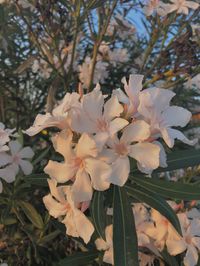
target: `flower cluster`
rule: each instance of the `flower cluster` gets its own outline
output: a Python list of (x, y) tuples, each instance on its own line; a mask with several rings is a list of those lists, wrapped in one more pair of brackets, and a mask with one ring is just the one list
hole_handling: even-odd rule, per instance
[[(34, 154), (31, 148), (29, 147), (22, 148), (22, 146), (18, 140), (11, 140), (11, 138), (15, 138), (17, 134), (14, 134), (15, 129), (11, 130), (12, 129), (6, 129), (4, 125), (5, 124), (0, 123), (0, 177), (8, 183), (12, 183), (15, 179), (15, 178), (19, 171), (20, 167), (23, 172), (23, 173), (27, 175), (31, 173), (33, 168), (31, 163), (24, 159), (30, 159), (32, 158)], [(0, 180), (0, 193), (1, 193), (3, 189), (2, 183)]]
[[(152, 265), (155, 258), (159, 259), (163, 258), (161, 252), (166, 247), (170, 255), (174, 256), (185, 252), (184, 259), (183, 261), (185, 266), (196, 266), (198, 259), (198, 253), (200, 250), (200, 211), (196, 208), (190, 208), (194, 206), (186, 206), (182, 203), (178, 204), (174, 202), (168, 202), (177, 214), (180, 223), (182, 235), (178, 233), (170, 222), (156, 210), (146, 205), (139, 203), (135, 203), (132, 208), (135, 219), (136, 228), (138, 240), (138, 244), (141, 250), (148, 251), (148, 253), (139, 252), (140, 265)], [(112, 241), (113, 228), (112, 224), (107, 226), (105, 230), (106, 240), (99, 238), (95, 241), (96, 246), (98, 250), (104, 250), (104, 254), (103, 261), (114, 265), (113, 252), (113, 239)]]
[(52, 113), (41, 114), (37, 115), (33, 126), (25, 131), (28, 135), (33, 136), (45, 128), (52, 127), (58, 128), (59, 132), (52, 137), (53, 146), (57, 153), (63, 156), (63, 161), (49, 161), (44, 170), (51, 178), (49, 181), (50, 193), (44, 197), (44, 203), (49, 211), (50, 215), (60, 219), (66, 226), (68, 234), (76, 237), (80, 236), (87, 244), (94, 230), (93, 226), (83, 213), (88, 207), (93, 195), (93, 190), (103, 191), (108, 189), (111, 183), (122, 187), (127, 180), (130, 172), (130, 163), (129, 158), (134, 159), (137, 163), (138, 169), (145, 174), (151, 174), (152, 171), (160, 166), (165, 167), (167, 166), (164, 146), (158, 141), (162, 138), (169, 148), (174, 147), (174, 140), (178, 139), (188, 144), (192, 144), (195, 142), (188, 139), (178, 130), (171, 127), (178, 126), (183, 127), (190, 121), (191, 113), (182, 107), (174, 106), (170, 106), (170, 100), (176, 95), (172, 91), (156, 88), (142, 89), (143, 75), (130, 75), (129, 82), (123, 77), (124, 91), (121, 89), (114, 90), (110, 98), (102, 94), (99, 83), (92, 92), (82, 95), (75, 92), (71, 94), (67, 93), (61, 103), (53, 109)]
[(156, 13), (161, 16), (165, 16), (173, 12), (177, 12), (177, 14), (183, 14), (188, 15), (190, 9), (196, 10), (199, 6), (199, 4), (193, 1), (179, 0), (170, 0), (169, 3), (164, 3), (160, 0), (149, 0), (146, 6), (145, 7), (145, 12), (147, 16), (149, 16), (153, 14), (154, 12), (158, 12)]

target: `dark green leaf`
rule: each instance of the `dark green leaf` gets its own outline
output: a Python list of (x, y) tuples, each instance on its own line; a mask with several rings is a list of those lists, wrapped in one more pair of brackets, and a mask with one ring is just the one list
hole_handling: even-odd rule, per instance
[(139, 266), (138, 257), (138, 251), (137, 236), (135, 226), (133, 213), (129, 199), (127, 194), (125, 188), (121, 188), (117, 186), (114, 186), (113, 210), (113, 237), (114, 259), (114, 266)]
[(97, 191), (95, 191), (93, 197), (91, 205), (91, 213), (93, 221), (93, 223), (97, 232), (99, 236), (105, 240), (105, 236), (106, 218), (106, 214), (104, 206), (104, 199), (103, 192)]
[(169, 204), (162, 198), (158, 195), (152, 192), (138, 186), (131, 187), (133, 186), (130, 185), (126, 185), (125, 187), (129, 195), (134, 198), (141, 202), (143, 202), (155, 209), (169, 220), (179, 233), (180, 234), (182, 235), (180, 224), (176, 214)]
[(40, 239), (38, 242), (39, 244), (43, 244), (47, 243), (51, 241), (55, 238), (60, 234), (60, 230), (56, 230), (54, 231)]
[(36, 210), (30, 203), (26, 202), (20, 200), (19, 202), (18, 200), (18, 205), (20, 206), (24, 213), (27, 217), (32, 223), (35, 226), (40, 229), (42, 229), (44, 225), (43, 222), (41, 215), (36, 211)]
[(140, 186), (147, 190), (158, 194), (165, 198), (170, 199), (168, 198), (178, 199), (189, 200), (193, 200), (200, 199), (200, 187), (190, 184), (185, 184), (178, 182), (173, 182), (161, 180), (156, 180), (151, 178), (139, 177), (134, 177), (136, 176), (130, 178)]
[(77, 253), (62, 260), (56, 265), (59, 266), (81, 266), (88, 265), (88, 264), (93, 262), (98, 256), (99, 252), (95, 251), (91, 251), (89, 252), (85, 252)]
[(48, 153), (50, 149), (50, 147), (48, 147), (46, 148), (39, 153), (41, 154), (36, 154), (38, 155), (34, 157), (36, 157), (32, 162), (33, 165), (35, 165), (39, 162), (41, 162), (41, 161)]
[(167, 161), (168, 167), (166, 168), (160, 168), (156, 169), (153, 173), (157, 173), (161, 172), (170, 171), (178, 169), (190, 167), (200, 164), (200, 150), (192, 149), (188, 149), (190, 150), (177, 151), (167, 154)]
[(26, 176), (24, 179), (24, 181), (30, 184), (40, 186), (48, 186), (48, 184), (47, 180), (49, 176), (46, 174), (31, 174), (33, 175)]

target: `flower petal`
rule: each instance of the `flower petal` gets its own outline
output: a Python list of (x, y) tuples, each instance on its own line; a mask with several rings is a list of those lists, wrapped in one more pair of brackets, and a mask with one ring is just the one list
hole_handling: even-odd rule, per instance
[(74, 225), (76, 229), (79, 236), (83, 239), (86, 244), (89, 242), (92, 235), (94, 231), (94, 228), (92, 224), (89, 220), (80, 210), (76, 209), (74, 209), (73, 212), (73, 219)]
[(184, 259), (184, 265), (187, 266), (195, 266), (197, 265), (198, 257), (198, 253), (195, 247), (191, 245), (189, 245)]
[(127, 180), (130, 172), (130, 166), (129, 159), (126, 155), (126, 157), (118, 157), (116, 161), (111, 165), (112, 169), (112, 173), (108, 180), (109, 180), (110, 183), (120, 186), (123, 186)]
[(5, 152), (0, 152), (0, 167), (4, 166), (12, 162), (12, 156), (11, 156)]
[(116, 118), (110, 122), (109, 133), (110, 131), (110, 136), (112, 136), (123, 128), (130, 123), (126, 120), (122, 118)]
[(171, 239), (167, 239), (166, 242), (167, 249), (170, 255), (175, 256), (178, 254), (182, 253), (186, 248), (186, 246), (183, 240), (181, 239), (177, 240)]
[(156, 169), (159, 165), (159, 161), (160, 147), (157, 145), (150, 143), (138, 143), (134, 145), (132, 145), (131, 144), (130, 149), (129, 156), (130, 156), (138, 161), (143, 168), (152, 169)]
[(62, 130), (62, 131), (53, 137), (52, 136), (52, 140), (54, 148), (56, 151), (64, 156), (65, 160), (70, 161), (70, 160), (74, 155), (73, 151), (72, 150), (72, 139), (73, 135), (71, 131), (69, 130)]
[(24, 148), (20, 151), (19, 152), (20, 157), (23, 158), (31, 159), (34, 155), (34, 154), (33, 150), (29, 147), (26, 147)]
[(95, 142), (94, 139), (87, 134), (85, 133), (83, 133), (79, 140), (77, 145), (76, 148), (76, 153), (78, 157), (83, 158), (89, 156), (96, 157), (98, 153), (97, 147)]
[(177, 139), (181, 141), (186, 144), (191, 145), (195, 145), (197, 141), (197, 139), (191, 140), (188, 139), (183, 133), (178, 130), (170, 128), (165, 128), (161, 130), (161, 133), (164, 140), (167, 145), (171, 148), (174, 146), (174, 140)]
[(48, 174), (51, 178), (54, 178), (58, 181), (56, 182), (64, 183), (71, 179), (75, 176), (76, 170), (77, 169), (73, 167), (65, 162), (63, 163), (59, 163), (55, 161), (49, 160), (48, 164), (47, 165), (44, 169), (44, 172)]
[(140, 122), (139, 120), (137, 121), (132, 123), (127, 126), (124, 130), (121, 139), (119, 140), (126, 143), (137, 142), (142, 141), (147, 139), (150, 135), (150, 127), (146, 122), (141, 120)]
[(9, 147), (12, 155), (16, 155), (20, 150), (22, 146), (20, 142), (16, 140), (14, 141), (10, 141), (9, 143)]
[(94, 189), (101, 191), (103, 191), (109, 188), (110, 184), (108, 181), (109, 178), (111, 173), (111, 167), (107, 164), (104, 162), (97, 159), (91, 158), (87, 159), (85, 159), (85, 169), (90, 175), (92, 181), (92, 185)]
[(43, 198), (43, 202), (45, 206), (49, 212), (49, 214), (55, 218), (59, 218), (58, 217), (63, 215), (66, 214), (66, 209), (64, 205), (60, 203), (53, 199), (52, 195), (50, 194), (49, 194), (44, 197)]
[(55, 117), (50, 114), (51, 113), (47, 113), (43, 115), (42, 114), (38, 114), (32, 126), (23, 132), (29, 135), (29, 136), (33, 136), (37, 134), (42, 130), (45, 128), (52, 127), (56, 127), (61, 128), (68, 127), (67, 123), (64, 127), (63, 122), (65, 125), (64, 117)]
[(19, 164), (24, 174), (27, 175), (31, 174), (33, 170), (33, 166), (29, 161), (20, 159)]
[(92, 198), (93, 191), (90, 178), (89, 177), (88, 173), (87, 173), (82, 169), (81, 169), (77, 171), (75, 182), (73, 183), (72, 188), (73, 198), (75, 202), (82, 202), (91, 200)]
[(104, 108), (104, 113), (103, 115), (106, 120), (106, 121), (110, 121), (116, 117), (119, 117), (120, 115), (123, 111), (123, 107), (119, 102), (116, 96), (112, 95), (112, 97), (105, 103)]
[(51, 194), (54, 198), (60, 202), (64, 202), (65, 201), (64, 194), (62, 192), (62, 187), (57, 187), (57, 185), (56, 187), (57, 183), (55, 179), (47, 179)]
[(89, 119), (95, 120), (101, 117), (102, 117), (102, 111), (104, 103), (104, 98), (99, 85), (97, 85), (95, 89), (91, 92), (83, 96), (83, 100), (82, 102), (83, 108)]
[(191, 112), (190, 112), (184, 108), (176, 106), (171, 106), (165, 110), (162, 114), (161, 116), (163, 120), (164, 120), (168, 127), (169, 126), (178, 126), (185, 127), (188, 123), (190, 120), (192, 115)]

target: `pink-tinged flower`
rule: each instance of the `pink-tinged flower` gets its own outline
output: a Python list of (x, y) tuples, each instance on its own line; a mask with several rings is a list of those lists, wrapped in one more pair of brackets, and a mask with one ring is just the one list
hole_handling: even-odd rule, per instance
[(122, 80), (123, 85), (124, 83), (124, 89), (126, 93), (126, 95), (121, 89), (117, 89), (113, 91), (113, 95), (116, 95), (119, 101), (120, 102), (124, 104), (125, 104), (127, 110), (126, 111), (126, 116), (129, 117), (133, 117), (137, 115), (137, 111), (139, 104), (139, 96), (142, 89), (142, 87), (143, 75), (136, 75), (132, 74), (129, 78), (129, 83), (127, 83), (125, 76)]
[(104, 253), (103, 260), (106, 264), (107, 263), (114, 265), (113, 247), (113, 225), (110, 225), (106, 227), (105, 231), (106, 241), (102, 240), (104, 239), (98, 238), (95, 242), (96, 247), (99, 251), (100, 250), (106, 251)]
[(146, 208), (143, 204), (139, 203), (135, 203), (132, 208), (134, 215), (136, 229), (138, 240), (138, 245), (140, 246), (144, 246), (148, 244), (150, 244), (150, 240), (148, 235), (145, 232), (146, 229), (149, 225), (150, 224), (149, 219), (149, 214)]
[(154, 244), (156, 248), (161, 252), (166, 244), (168, 248), (168, 241), (174, 240), (179, 240), (181, 237), (169, 221), (157, 211), (154, 209), (152, 209), (151, 212), (151, 217), (154, 224), (149, 225), (145, 230), (145, 233), (150, 237), (155, 240)]
[(55, 136), (52, 140), (56, 151), (63, 155), (65, 161), (60, 163), (55, 161), (50, 160), (44, 170), (51, 177), (56, 179), (60, 183), (64, 183), (71, 179), (75, 181), (72, 186), (72, 191), (75, 201), (81, 202), (91, 200), (93, 191), (93, 188), (100, 191), (105, 190), (109, 188), (110, 183), (107, 181), (111, 173), (111, 169), (109, 165), (97, 158), (98, 152), (95, 141), (87, 133), (83, 133), (74, 149), (73, 147), (72, 138), (73, 136), (71, 132), (64, 129), (62, 132)]
[(196, 10), (199, 6), (199, 4), (193, 1), (179, 0), (170, 0), (171, 4), (166, 4), (165, 7), (166, 14), (176, 11), (178, 14), (182, 13), (186, 15), (188, 15), (189, 11), (189, 8)]
[(39, 114), (37, 115), (33, 125), (28, 129), (23, 132), (27, 134), (30, 136), (36, 135), (37, 134), (42, 130), (49, 127), (56, 127), (62, 130), (62, 129), (69, 128), (71, 119), (70, 117), (71, 113), (76, 111), (80, 106), (80, 102), (79, 101), (80, 95), (77, 93), (67, 93), (59, 105), (53, 109), (52, 114), (48, 113), (44, 114)]
[(0, 152), (9, 150), (8, 146), (5, 144), (10, 140), (10, 136), (13, 136), (13, 134), (12, 134), (15, 129), (11, 130), (12, 129), (6, 129), (4, 124), (0, 122)]
[(198, 219), (189, 220), (184, 212), (177, 215), (179, 216), (178, 217), (181, 225), (183, 237), (182, 237), (178, 239), (170, 239), (167, 244), (167, 247), (170, 254), (174, 256), (183, 252), (183, 251), (187, 251), (186, 252), (184, 259), (184, 265), (187, 266), (193, 266), (197, 265), (199, 250), (200, 252), (200, 220)]
[(26, 147), (22, 148), (22, 146), (17, 140), (15, 141), (10, 141), (9, 144), (10, 156), (9, 154), (4, 152), (0, 153), (0, 167), (6, 166), (4, 167), (6, 168), (0, 169), (0, 175), (9, 169), (10, 171), (12, 168), (16, 176), (19, 171), (19, 168), (21, 168), (22, 172), (26, 175), (30, 174), (32, 172), (33, 168), (32, 164), (27, 160), (25, 159), (30, 159), (34, 156), (34, 152), (33, 151), (30, 147)]
[(155, 11), (158, 15), (162, 16), (165, 16), (166, 14), (164, 7), (165, 7), (165, 4), (159, 0), (149, 0), (147, 4), (144, 8), (145, 13), (147, 16), (151, 16)]
[[(140, 264), (138, 265), (143, 266), (151, 266), (155, 265), (154, 263), (155, 259), (159, 260), (158, 259), (157, 257), (153, 255), (149, 255), (141, 252), (138, 253), (139, 257), (139, 262)], [(161, 263), (160, 265), (162, 265)]]
[(162, 136), (166, 144), (171, 148), (174, 146), (174, 140), (177, 139), (187, 144), (192, 145), (196, 143), (196, 140), (191, 141), (185, 137), (183, 133), (177, 130), (170, 127), (178, 126), (182, 127), (186, 126), (189, 121), (191, 117), (191, 113), (187, 110), (181, 107), (175, 106), (170, 106), (170, 100), (176, 95), (173, 92), (165, 89), (152, 88), (144, 90), (140, 94), (140, 104), (138, 108), (138, 112), (143, 116), (146, 122), (150, 124), (151, 135), (152, 141)]
[(130, 172), (129, 156), (133, 158), (137, 161), (139, 169), (146, 173), (148, 171), (155, 169), (159, 166), (159, 156), (160, 150), (159, 146), (148, 142), (141, 142), (148, 138), (150, 134), (149, 126), (146, 122), (142, 121), (136, 121), (125, 128), (120, 139), (116, 136), (111, 139), (108, 143), (108, 146), (112, 149), (104, 149), (101, 154), (102, 159), (110, 163), (112, 168), (112, 173), (109, 178), (109, 182), (115, 184), (122, 187), (127, 180)]
[[(21, 168), (22, 172), (26, 175), (30, 174), (32, 172), (33, 168), (32, 164), (28, 161), (24, 159), (30, 159), (33, 157), (34, 153), (30, 147), (28, 147), (22, 148), (21, 144), (17, 141), (10, 141), (9, 145), (9, 149), (11, 154), (9, 154), (5, 152), (1, 152), (0, 155), (0, 177), (3, 179), (8, 183), (10, 183), (14, 181), (16, 176), (19, 172), (19, 168)], [(2, 191), (2, 184), (0, 181), (0, 194)]]
[(56, 187), (56, 181), (52, 179), (52, 180), (49, 179), (48, 181), (50, 189), (50, 193), (42, 199), (44, 203), (49, 212), (49, 214), (55, 218), (61, 218), (61, 222), (66, 225), (66, 234), (75, 237), (81, 237), (85, 243), (88, 243), (94, 231), (94, 228), (92, 224), (83, 213), (79, 210), (80, 204), (79, 202), (75, 202), (73, 198), (72, 191), (70, 186), (62, 186)]
[(98, 84), (95, 89), (90, 93), (83, 96), (82, 103), (82, 107), (79, 113), (77, 112), (72, 115), (72, 129), (79, 133), (83, 133), (83, 132), (95, 134), (95, 138), (100, 150), (106, 141), (116, 133), (127, 125), (128, 121), (119, 117), (122, 112), (123, 112), (123, 108), (121, 104), (119, 104), (117, 97), (113, 95), (104, 105), (104, 97)]

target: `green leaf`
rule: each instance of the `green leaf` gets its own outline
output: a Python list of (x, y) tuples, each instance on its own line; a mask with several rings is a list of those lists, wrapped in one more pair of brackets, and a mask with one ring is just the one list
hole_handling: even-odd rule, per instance
[(30, 203), (26, 202), (20, 200), (19, 202), (18, 200), (18, 205), (20, 206), (24, 213), (27, 217), (32, 223), (34, 226), (40, 229), (43, 229), (44, 226), (43, 221), (41, 216), (36, 210)]
[(190, 167), (200, 164), (200, 150), (192, 149), (188, 149), (190, 150), (177, 151), (167, 154), (167, 161), (168, 167), (164, 168), (159, 167), (161, 168), (156, 169), (153, 173), (156, 173), (170, 171), (178, 169)]
[(77, 253), (62, 260), (56, 265), (59, 266), (81, 266), (88, 265), (88, 263), (92, 263), (98, 256), (99, 252), (97, 251), (91, 251), (89, 252), (85, 252)]
[(32, 164), (35, 165), (39, 162), (41, 162), (41, 161), (48, 153), (50, 149), (50, 147), (48, 147), (44, 149), (39, 153), (41, 154), (37, 154), (36, 158), (32, 161)]
[(43, 244), (47, 243), (51, 241), (55, 238), (60, 234), (60, 230), (56, 230), (54, 231), (40, 239), (39, 238), (38, 244)]
[(113, 209), (113, 237), (114, 259), (114, 266), (139, 266), (138, 257), (138, 248), (137, 237), (133, 213), (129, 199), (125, 189), (114, 185)]
[(156, 180), (151, 178), (139, 177), (135, 177), (135, 176), (130, 178), (140, 186), (147, 190), (158, 194), (165, 198), (169, 199), (169, 198), (185, 200), (196, 200), (200, 198), (200, 187), (193, 184), (185, 184), (178, 182), (173, 182), (160, 180)]
[(94, 226), (99, 236), (105, 240), (105, 236), (106, 218), (106, 214), (104, 206), (104, 199), (103, 192), (97, 191), (95, 191), (93, 197), (91, 205), (91, 214), (93, 221)]
[(158, 195), (145, 189), (138, 186), (131, 187), (133, 186), (130, 185), (126, 185), (125, 187), (129, 195), (134, 198), (141, 202), (143, 202), (147, 204), (158, 211), (160, 213), (167, 218), (179, 233), (181, 236), (182, 234), (180, 224), (176, 214), (169, 204), (162, 198)]
[(43, 186), (45, 187), (49, 185), (48, 184), (47, 180), (49, 176), (46, 174), (31, 174), (33, 175), (26, 176), (24, 179), (24, 181), (30, 184), (40, 186), (40, 187)]

